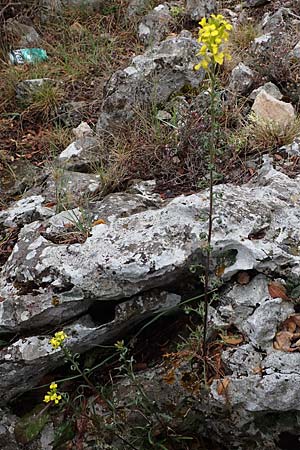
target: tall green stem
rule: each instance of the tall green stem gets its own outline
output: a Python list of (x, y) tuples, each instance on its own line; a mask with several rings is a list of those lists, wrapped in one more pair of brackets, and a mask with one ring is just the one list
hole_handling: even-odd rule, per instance
[(209, 303), (209, 282), (210, 268), (211, 246), (212, 233), (213, 215), (213, 193), (215, 156), (216, 142), (216, 86), (215, 65), (214, 65), (209, 73), (208, 71), (210, 83), (210, 107), (211, 125), (209, 145), (209, 204), (208, 227), (208, 231), (206, 255), (205, 269), (204, 290), (205, 295), (204, 298), (205, 305), (204, 306), (204, 317), (203, 340), (203, 354), (205, 365), (205, 372), (206, 370), (207, 342), (208, 309)]

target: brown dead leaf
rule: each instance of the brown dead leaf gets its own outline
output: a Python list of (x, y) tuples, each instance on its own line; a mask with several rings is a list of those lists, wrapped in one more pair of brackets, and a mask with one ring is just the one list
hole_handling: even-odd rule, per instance
[(282, 330), (284, 331), (288, 331), (292, 333), (294, 333), (296, 330), (297, 326), (294, 320), (293, 316), (291, 316), (283, 322), (282, 326)]
[(173, 367), (172, 369), (170, 369), (168, 373), (163, 377), (163, 379), (167, 384), (172, 385), (175, 381), (175, 371)]
[(294, 334), (288, 331), (281, 331), (276, 334), (276, 336), (275, 341), (273, 345), (275, 349), (287, 352), (291, 352), (294, 351), (291, 347), (291, 342), (294, 335)]
[(215, 272), (215, 274), (217, 277), (221, 277), (224, 273), (226, 267), (224, 266), (226, 265), (224, 265), (216, 267)]
[(218, 382), (217, 388), (217, 391), (218, 395), (222, 395), (226, 394), (227, 389), (230, 381), (228, 378), (225, 378), (221, 380)]
[(48, 208), (50, 208), (56, 205), (56, 202), (47, 202), (49, 203), (45, 203), (44, 206)]
[(263, 371), (263, 370), (261, 366), (258, 366), (254, 368), (253, 367), (252, 371), (255, 375), (256, 374), (262, 375)]
[(289, 300), (289, 298), (286, 293), (286, 289), (281, 283), (272, 281), (272, 282), (269, 283), (268, 286), (269, 293), (272, 298), (280, 298), (284, 300)]
[(101, 224), (106, 224), (106, 222), (102, 219), (98, 219), (92, 223), (92, 226), (95, 226)]
[(292, 316), (291, 317), (297, 326), (300, 327), (300, 315), (298, 314)]
[(237, 345), (242, 343), (244, 339), (243, 340), (243, 336), (231, 335), (222, 335), (222, 334), (220, 335), (224, 343), (228, 345)]
[(250, 280), (250, 276), (248, 272), (244, 271), (240, 271), (238, 274), (237, 278), (237, 282), (242, 285), (248, 284)]

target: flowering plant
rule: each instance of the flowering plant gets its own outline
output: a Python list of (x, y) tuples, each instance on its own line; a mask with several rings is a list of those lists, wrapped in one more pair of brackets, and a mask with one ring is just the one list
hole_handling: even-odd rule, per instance
[(57, 392), (57, 384), (54, 382), (53, 381), (50, 385), (50, 391), (47, 392), (47, 395), (44, 396), (44, 402), (47, 403), (51, 402), (52, 400), (57, 405), (62, 398), (62, 396), (58, 393)]
[(199, 23), (201, 27), (199, 30), (198, 42), (203, 44), (197, 55), (203, 57), (202, 61), (194, 67), (196, 71), (202, 68), (209, 70), (210, 63), (222, 65), (224, 62), (224, 58), (231, 59), (230, 55), (222, 50), (222, 44), (228, 40), (228, 32), (232, 30), (232, 25), (228, 23), (221, 14), (216, 15), (212, 14), (208, 20), (204, 17)]

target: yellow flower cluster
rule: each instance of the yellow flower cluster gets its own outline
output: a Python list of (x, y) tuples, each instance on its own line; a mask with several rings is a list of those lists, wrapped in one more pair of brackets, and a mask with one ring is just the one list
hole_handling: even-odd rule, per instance
[(216, 15), (212, 14), (208, 19), (204, 18), (199, 22), (200, 26), (198, 41), (199, 43), (203, 44), (200, 50), (197, 54), (197, 56), (202, 56), (202, 61), (195, 66), (195, 70), (199, 70), (201, 68), (208, 70), (211, 63), (222, 65), (224, 61), (224, 58), (230, 59), (230, 55), (221, 50), (222, 44), (228, 40), (228, 32), (232, 30), (232, 25), (228, 23), (221, 14)]
[(48, 402), (52, 401), (56, 404), (58, 404), (62, 397), (61, 396), (58, 392), (57, 394), (57, 384), (54, 382), (52, 382), (50, 386), (50, 391), (47, 392), (47, 395), (44, 396), (44, 402), (46, 403), (50, 403)]
[(60, 332), (56, 332), (53, 338), (51, 338), (49, 342), (52, 346), (53, 349), (58, 349), (61, 345), (64, 340), (69, 337), (63, 332), (65, 331), (58, 331)]

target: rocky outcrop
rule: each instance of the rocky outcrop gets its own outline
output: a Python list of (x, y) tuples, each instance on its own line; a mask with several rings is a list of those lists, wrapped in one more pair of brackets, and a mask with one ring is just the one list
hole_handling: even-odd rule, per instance
[(194, 66), (198, 60), (196, 54), (198, 47), (198, 42), (187, 33), (174, 38), (167, 39), (157, 46), (141, 55), (134, 58), (131, 65), (123, 70), (117, 71), (108, 82), (105, 88), (105, 97), (97, 126), (97, 130), (100, 135), (105, 130), (111, 130), (122, 126), (134, 118), (137, 111), (150, 105), (161, 104), (165, 103), (173, 93), (177, 93), (186, 86), (198, 87), (203, 79), (204, 72), (194, 72)]

